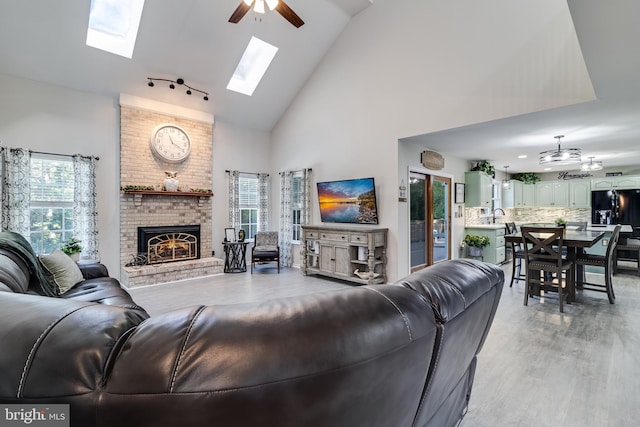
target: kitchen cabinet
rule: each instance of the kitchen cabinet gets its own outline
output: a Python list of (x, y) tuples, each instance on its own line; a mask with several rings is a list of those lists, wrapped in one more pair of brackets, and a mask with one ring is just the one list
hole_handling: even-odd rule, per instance
[(536, 196), (536, 188), (535, 184), (522, 184), (522, 207), (535, 207), (537, 203)]
[(492, 190), (493, 178), (489, 175), (481, 171), (470, 171), (465, 173), (465, 205), (469, 207), (492, 207), (492, 198), (493, 192)]
[(599, 178), (595, 178), (591, 179), (591, 189), (594, 191), (598, 190), (621, 189), (633, 189), (640, 188), (640, 176), (629, 175), (631, 176), (619, 176)]
[(544, 207), (569, 207), (569, 186), (567, 181), (542, 181), (535, 184), (536, 188), (536, 192), (537, 206)]
[(523, 182), (516, 180), (510, 180), (508, 188), (502, 188), (502, 208), (516, 208), (523, 207)]
[(569, 185), (570, 207), (573, 208), (591, 208), (591, 182), (588, 180), (581, 180), (579, 181), (571, 181)]
[(488, 263), (499, 264), (504, 263), (506, 259), (505, 242), (505, 235), (506, 229), (504, 224), (497, 225), (493, 226), (471, 226), (465, 227), (465, 234), (486, 236), (490, 239), (490, 244), (483, 248), (483, 261)]
[(388, 228), (344, 228), (317, 226), (302, 226), (302, 272), (306, 275), (314, 274), (326, 276), (362, 284), (386, 283), (386, 249)]

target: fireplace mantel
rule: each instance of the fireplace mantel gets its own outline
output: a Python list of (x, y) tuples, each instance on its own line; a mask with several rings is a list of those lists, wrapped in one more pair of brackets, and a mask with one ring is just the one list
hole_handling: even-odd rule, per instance
[(194, 192), (172, 191), (150, 190), (123, 190), (124, 194), (142, 195), (163, 196), (176, 196), (199, 197), (212, 197), (214, 193), (210, 192)]

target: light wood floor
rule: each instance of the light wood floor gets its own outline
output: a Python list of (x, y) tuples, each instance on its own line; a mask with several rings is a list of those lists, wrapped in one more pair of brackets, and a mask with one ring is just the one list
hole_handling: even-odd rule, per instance
[[(614, 275), (616, 304), (610, 305), (605, 294), (578, 290), (576, 303), (565, 307), (565, 313), (560, 314), (556, 297), (530, 299), (528, 307), (523, 305), (523, 282), (508, 288), (511, 266), (504, 266), (507, 281), (490, 334), (480, 354), (468, 412), (460, 427), (545, 426), (579, 427), (640, 426), (640, 277), (629, 274)], [(258, 266), (255, 273), (227, 274), (208, 278), (130, 290), (134, 299), (153, 315), (175, 308), (197, 304), (230, 304), (340, 289), (351, 285), (318, 277), (305, 277), (296, 269), (285, 269), (278, 275), (272, 265)], [(589, 274), (590, 279), (601, 281), (602, 275)]]

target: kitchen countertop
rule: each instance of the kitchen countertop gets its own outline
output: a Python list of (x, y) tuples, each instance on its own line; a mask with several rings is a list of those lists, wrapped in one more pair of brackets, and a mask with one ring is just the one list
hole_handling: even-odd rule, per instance
[(493, 224), (483, 224), (469, 225), (465, 225), (465, 228), (487, 229), (499, 229), (504, 228), (506, 227), (504, 223), (497, 223)]

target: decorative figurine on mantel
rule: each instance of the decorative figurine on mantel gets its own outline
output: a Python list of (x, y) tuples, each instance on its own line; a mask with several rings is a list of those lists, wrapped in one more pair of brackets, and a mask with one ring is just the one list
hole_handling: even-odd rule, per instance
[(173, 192), (178, 191), (179, 186), (179, 182), (177, 178), (177, 172), (175, 171), (165, 171), (166, 178), (164, 180), (164, 186), (166, 191), (170, 191)]

